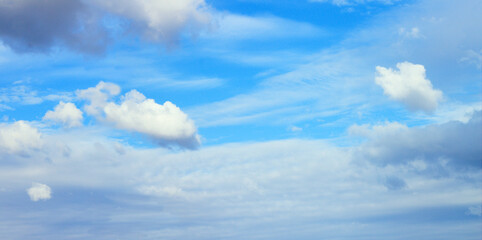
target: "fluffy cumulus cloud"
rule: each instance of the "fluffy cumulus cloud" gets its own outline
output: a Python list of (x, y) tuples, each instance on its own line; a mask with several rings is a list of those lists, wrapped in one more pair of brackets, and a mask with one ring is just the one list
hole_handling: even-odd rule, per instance
[(144, 0), (88, 0), (88, 2), (101, 8), (109, 12), (131, 21), (134, 28), (142, 33), (144, 37), (152, 41), (158, 41), (163, 42), (169, 45), (175, 44), (179, 39), (183, 30), (187, 30), (191, 34), (196, 35), (202, 29), (210, 25), (210, 15), (206, 3), (202, 0), (160, 0), (156, 1)]
[(103, 109), (107, 104), (108, 100), (115, 96), (119, 94), (121, 89), (118, 85), (112, 83), (108, 83), (101, 81), (94, 87), (82, 90), (76, 90), (76, 94), (79, 99), (83, 99), (89, 101), (89, 104), (85, 105), (84, 109), (87, 114), (94, 115), (99, 115), (103, 113)]
[(55, 108), (53, 111), (49, 111), (44, 115), (43, 120), (51, 121), (63, 124), (64, 126), (68, 128), (82, 126), (82, 122), (83, 118), (82, 113), (73, 103), (65, 103), (61, 101)]
[(10, 124), (0, 124), (0, 150), (1, 150), (10, 154), (15, 153), (24, 153), (30, 149), (36, 149), (40, 148), (42, 144), (41, 133), (35, 127), (31, 126), (28, 122), (22, 121), (17, 121)]
[(27, 188), (27, 193), (32, 201), (47, 200), (51, 198), (51, 188), (48, 186), (44, 184), (38, 183), (33, 183), (31, 187), (28, 190)]
[(112, 83), (100, 82), (97, 86), (86, 89), (77, 91), (78, 98), (86, 100), (90, 103), (84, 106), (85, 113), (95, 116), (99, 120), (106, 123), (111, 124), (116, 128), (140, 133), (149, 137), (161, 146), (167, 146), (176, 145), (188, 148), (196, 148), (200, 143), (200, 138), (197, 133), (197, 129), (193, 121), (173, 103), (167, 101), (162, 105), (158, 104), (152, 99), (148, 99), (142, 94), (135, 90), (130, 91), (123, 96), (120, 104), (115, 103), (112, 98), (120, 93), (120, 87)]
[(87, 7), (82, 1), (78, 0), (64, 1), (66, 0), (0, 0), (0, 39), (6, 45), (19, 52), (42, 51), (49, 51), (53, 46), (60, 45), (64, 45), (72, 49), (90, 53), (96, 53), (101, 51), (105, 48), (107, 41), (106, 33), (95, 22)]
[(379, 66), (376, 67), (377, 75), (375, 78), (375, 82), (383, 88), (385, 94), (391, 98), (405, 104), (409, 109), (417, 111), (420, 110), (429, 113), (433, 112), (437, 107), (443, 96), (441, 91), (433, 88), (432, 83), (426, 78), (424, 65), (413, 64), (409, 62), (403, 62), (396, 65), (399, 71)]
[(148, 99), (142, 94), (134, 89), (123, 96), (123, 100), (120, 105), (111, 102), (105, 106), (104, 111), (106, 121), (111, 123), (118, 128), (137, 132), (145, 134), (151, 137), (162, 145), (175, 143), (181, 146), (189, 148), (194, 148), (198, 146), (200, 142), (194, 122), (183, 112), (175, 105), (167, 100), (163, 105), (158, 104), (152, 99)]

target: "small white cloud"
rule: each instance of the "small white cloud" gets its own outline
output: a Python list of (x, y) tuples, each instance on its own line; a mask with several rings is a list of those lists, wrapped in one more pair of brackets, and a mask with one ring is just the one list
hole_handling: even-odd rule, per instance
[(18, 121), (11, 124), (0, 124), (0, 150), (4, 150), (8, 153), (20, 153), (25, 151), (28, 149), (34, 149), (39, 148), (42, 144), (41, 135), (39, 131), (34, 127), (30, 126), (27, 122), (23, 121)]
[(480, 205), (475, 205), (477, 206), (473, 206), (469, 207), (467, 212), (465, 213), (468, 215), (480, 216), (478, 217), (482, 216), (482, 209)]
[(477, 52), (473, 50), (468, 50), (463, 58), (460, 59), (460, 62), (464, 62), (475, 65), (477, 68), (478, 69), (482, 69), (482, 50), (481, 50), (478, 52)]
[(104, 107), (105, 120), (113, 124), (116, 128), (143, 133), (153, 138), (157, 142), (162, 145), (169, 145), (174, 143), (183, 147), (194, 148), (198, 146), (200, 142), (196, 127), (193, 121), (173, 103), (167, 101), (162, 105), (158, 104), (152, 99), (148, 99), (142, 94), (135, 90), (133, 90), (124, 95), (121, 105), (111, 102)]
[(295, 126), (294, 126), (289, 129), (293, 132), (299, 132), (303, 130), (302, 128)]
[(425, 70), (424, 66), (407, 62), (397, 63), (398, 71), (392, 69), (379, 66), (376, 67), (377, 73), (375, 80), (376, 84), (380, 85), (384, 90), (385, 95), (387, 95), (392, 99), (399, 101), (406, 105), (410, 110), (420, 110), (428, 113), (432, 113), (437, 108), (438, 104), (442, 99), (443, 94), (440, 90), (434, 89), (430, 80), (426, 79)]
[(31, 187), (28, 190), (27, 188), (27, 192), (29, 196), (32, 201), (47, 200), (51, 198), (51, 188), (48, 186), (44, 184), (38, 183), (33, 183)]
[(404, 37), (406, 38), (410, 38), (415, 39), (420, 38), (422, 37), (419, 29), (420, 28), (414, 27), (410, 29), (406, 29), (402, 27), (403, 28), (399, 28), (399, 35)]
[(117, 85), (112, 83), (108, 83), (101, 81), (94, 87), (89, 88), (84, 90), (76, 90), (76, 94), (78, 98), (87, 100), (91, 103), (89, 105), (85, 105), (84, 107), (85, 113), (96, 116), (100, 115), (103, 111), (103, 108), (107, 105), (107, 101), (112, 97), (118, 95), (120, 92), (120, 87)]
[(43, 120), (52, 121), (63, 124), (65, 127), (69, 128), (73, 127), (82, 126), (82, 122), (83, 118), (82, 113), (73, 103), (65, 103), (61, 101), (54, 109), (54, 111), (48, 111), (43, 118)]

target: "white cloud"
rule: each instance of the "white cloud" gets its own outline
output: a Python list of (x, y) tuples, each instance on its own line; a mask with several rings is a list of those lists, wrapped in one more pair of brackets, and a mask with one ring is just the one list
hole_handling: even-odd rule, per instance
[(301, 127), (293, 126), (290, 128), (290, 131), (295, 132), (299, 132), (303, 130)]
[(33, 183), (31, 187), (28, 190), (27, 188), (27, 192), (31, 200), (35, 202), (41, 200), (47, 200), (51, 198), (51, 188), (48, 186), (44, 184), (38, 183)]
[(410, 110), (421, 110), (427, 113), (432, 113), (437, 108), (438, 104), (442, 99), (442, 93), (440, 90), (434, 89), (430, 80), (426, 79), (425, 70), (424, 66), (407, 62), (397, 63), (398, 71), (392, 69), (379, 66), (376, 67), (377, 73), (375, 80), (376, 84), (380, 85), (384, 89), (384, 93), (394, 100), (400, 101), (406, 105)]
[(464, 62), (475, 65), (477, 68), (478, 69), (482, 69), (482, 50), (479, 51), (479, 52), (472, 50), (468, 50), (467, 52), (466, 50), (466, 55), (459, 60), (462, 62)]
[(117, 85), (112, 83), (108, 83), (101, 81), (94, 87), (89, 88), (84, 90), (76, 90), (76, 94), (78, 98), (87, 100), (91, 103), (84, 106), (84, 109), (87, 114), (99, 116), (103, 112), (103, 108), (107, 105), (108, 100), (112, 97), (118, 95), (120, 92), (120, 87)]
[(414, 27), (410, 29), (407, 29), (403, 27), (399, 28), (399, 35), (400, 35), (406, 38), (410, 38), (415, 39), (422, 37), (422, 36), (418, 27)]
[(175, 105), (168, 101), (162, 105), (158, 104), (152, 99), (148, 99), (136, 90), (133, 90), (125, 94), (120, 105), (112, 102), (108, 103), (104, 108), (105, 120), (111, 123), (118, 128), (145, 134), (153, 138), (157, 142), (162, 145), (175, 143), (183, 147), (194, 148), (198, 146), (200, 142), (196, 127), (193, 121)]
[(38, 149), (42, 145), (42, 141), (40, 132), (34, 127), (33, 127), (28, 123), (24, 121), (18, 121), (11, 124), (0, 124), (0, 150), (4, 150), (8, 153), (22, 153), (30, 149)]
[(89, 2), (112, 13), (132, 21), (132, 26), (141, 32), (147, 40), (162, 42), (169, 45), (176, 44), (180, 37), (183, 30), (187, 30), (192, 35), (197, 35), (200, 30), (207, 28), (210, 24), (211, 18), (207, 4), (202, 0), (159, 0), (155, 1), (145, 0), (86, 0)]
[(478, 217), (482, 216), (482, 210), (481, 205), (477, 205), (475, 206), (471, 206), (469, 207), (467, 212), (465, 213), (469, 215), (480, 216)]
[(44, 115), (43, 120), (52, 121), (63, 124), (65, 127), (69, 128), (73, 127), (82, 126), (82, 122), (83, 118), (82, 113), (73, 103), (65, 103), (61, 101), (55, 108), (54, 111), (49, 111)]
[(113, 125), (116, 128), (140, 133), (149, 137), (161, 146), (177, 145), (182, 147), (191, 148), (196, 148), (200, 143), (200, 138), (197, 133), (197, 129), (193, 121), (175, 105), (168, 101), (161, 105), (156, 103), (153, 99), (148, 99), (142, 94), (135, 90), (132, 90), (124, 95), (120, 104), (111, 101), (112, 97), (120, 94), (120, 88), (117, 84), (101, 82), (95, 87), (76, 91), (78, 98), (91, 102), (83, 107), (87, 114), (95, 116), (99, 121)]

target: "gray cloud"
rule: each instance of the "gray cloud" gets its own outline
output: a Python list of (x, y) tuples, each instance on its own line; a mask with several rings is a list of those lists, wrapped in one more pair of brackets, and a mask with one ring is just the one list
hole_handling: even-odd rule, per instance
[(88, 7), (78, 0), (18, 0), (16, 1), (0, 0), (0, 38), (5, 44), (17, 52), (48, 52), (53, 46), (62, 45), (74, 50), (87, 53), (98, 53), (103, 51), (107, 44), (108, 40), (106, 32), (97, 24), (97, 21)]
[(143, 36), (143, 39), (162, 44), (168, 47), (177, 45), (185, 31), (192, 36), (198, 35), (199, 31), (209, 28), (211, 20), (209, 9), (204, 1), (198, 0), (169, 1), (171, 0), (155, 1), (136, 0), (130, 1), (69, 0), (0, 0), (0, 41), (17, 52), (47, 52), (56, 47), (66, 47), (72, 50), (89, 54), (97, 54), (102, 53), (111, 41), (109, 28), (102, 22), (102, 18), (108, 15), (118, 20), (128, 22), (120, 27), (121, 32), (127, 32)]
[(357, 155), (365, 157), (376, 163), (384, 165), (389, 164), (403, 164), (415, 161), (421, 161), (428, 166), (422, 166), (420, 170), (430, 169), (441, 169), (436, 167), (438, 165), (443, 167), (448, 166), (459, 169), (480, 168), (482, 161), (482, 111), (475, 111), (471, 119), (466, 123), (454, 121), (438, 125), (431, 125), (421, 128), (408, 128), (404, 125), (393, 123), (382, 126), (354, 126), (349, 130), (353, 133), (366, 136), (369, 140), (358, 148)]

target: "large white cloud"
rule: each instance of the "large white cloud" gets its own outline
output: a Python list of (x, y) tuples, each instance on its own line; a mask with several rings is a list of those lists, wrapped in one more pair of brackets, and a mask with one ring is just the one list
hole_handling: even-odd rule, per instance
[(384, 93), (394, 100), (400, 101), (406, 105), (410, 110), (420, 110), (430, 114), (432, 112), (437, 108), (438, 104), (442, 99), (443, 94), (440, 90), (434, 89), (430, 80), (426, 79), (425, 70), (424, 65), (413, 64), (409, 62), (403, 62), (396, 65), (399, 71), (379, 66), (376, 67), (377, 73), (375, 80), (376, 84), (380, 85), (384, 89)]
[(8, 153), (24, 153), (30, 149), (39, 149), (42, 145), (41, 133), (36, 128), (31, 126), (28, 122), (22, 121), (17, 121), (10, 124), (0, 124), (0, 150), (6, 151)]
[(129, 92), (122, 96), (122, 101), (119, 105), (110, 99), (120, 93), (120, 87), (112, 83), (100, 82), (97, 86), (82, 90), (77, 91), (78, 98), (87, 100), (89, 104), (85, 105), (84, 109), (86, 113), (94, 116), (99, 120), (111, 124), (116, 128), (140, 133), (148, 136), (157, 143), (163, 146), (177, 145), (182, 147), (191, 148), (196, 148), (200, 143), (200, 138), (197, 133), (197, 129), (193, 121), (173, 103), (167, 101), (162, 105), (158, 104), (152, 99), (148, 99), (142, 94), (135, 90)]
[(47, 200), (51, 198), (51, 188), (48, 186), (44, 184), (38, 183), (33, 183), (31, 187), (28, 190), (27, 188), (27, 192), (29, 196), (32, 201)]
[(73, 127), (82, 126), (82, 122), (83, 118), (82, 113), (73, 103), (65, 103), (61, 101), (55, 108), (54, 111), (49, 111), (44, 115), (43, 120), (52, 121), (63, 124), (65, 127), (69, 128)]
[(142, 133), (154, 138), (160, 145), (175, 143), (184, 147), (193, 148), (198, 146), (200, 142), (196, 127), (193, 121), (175, 105), (167, 100), (163, 105), (158, 104), (152, 99), (148, 99), (136, 90), (132, 90), (124, 95), (121, 105), (111, 102), (106, 105), (104, 109), (105, 116), (105, 120), (113, 124), (118, 128)]

